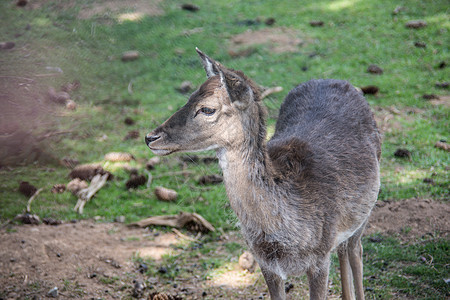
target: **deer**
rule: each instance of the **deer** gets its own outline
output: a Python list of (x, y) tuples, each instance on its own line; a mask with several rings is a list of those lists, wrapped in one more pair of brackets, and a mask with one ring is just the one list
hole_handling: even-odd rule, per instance
[(225, 67), (196, 48), (208, 78), (189, 98), (186, 104), (159, 126), (145, 136), (145, 142), (154, 154), (163, 156), (178, 152), (191, 152), (215, 149), (223, 173), (225, 189), (231, 206), (237, 217), (243, 237), (259, 265), (272, 300), (286, 299), (284, 283), (288, 276), (296, 276), (307, 273), (310, 299), (326, 299), (328, 291), (328, 282), (331, 253), (336, 249), (339, 261), (343, 299), (364, 299), (362, 248), (361, 237), (377, 199), (380, 186), (379, 165), (381, 153), (381, 138), (369, 104), (359, 90), (346, 81), (331, 79), (314, 79), (298, 85), (289, 92), (280, 108), (273, 136), (267, 142), (266, 133), (266, 109), (261, 100), (261, 88), (241, 71)]

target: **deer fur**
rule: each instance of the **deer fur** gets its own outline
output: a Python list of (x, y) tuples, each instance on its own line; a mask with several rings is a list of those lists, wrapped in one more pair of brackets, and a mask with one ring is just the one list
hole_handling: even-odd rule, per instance
[(337, 248), (341, 269), (343, 299), (365, 298), (362, 283), (362, 248), (360, 238), (370, 213), (376, 201), (379, 188), (380, 137), (370, 107), (360, 92), (346, 81), (336, 80), (311, 80), (296, 87), (288, 94), (280, 110), (275, 132), (270, 141), (266, 143), (266, 111), (260, 99), (260, 92), (256, 85), (241, 72), (226, 68), (197, 49), (203, 63), (208, 79), (190, 98), (187, 104), (161, 125), (146, 136), (146, 143), (155, 154), (164, 155), (180, 151), (195, 151), (207, 149), (216, 149), (230, 203), (238, 218), (244, 238), (259, 264), (268, 286), (271, 299), (285, 299), (284, 280), (289, 275), (297, 275), (307, 272), (311, 299), (325, 299), (327, 295), (330, 253)]

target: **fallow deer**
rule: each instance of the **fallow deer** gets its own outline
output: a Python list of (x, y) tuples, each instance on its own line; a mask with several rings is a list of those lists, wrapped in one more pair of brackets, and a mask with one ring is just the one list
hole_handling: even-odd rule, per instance
[(266, 142), (266, 110), (261, 102), (259, 87), (242, 72), (227, 68), (198, 50), (207, 75), (207, 80), (190, 97), (187, 104), (145, 137), (146, 144), (156, 155), (165, 155), (182, 151), (197, 151), (215, 149), (223, 172), (225, 185), (231, 206), (238, 218), (243, 236), (257, 261), (268, 286), (271, 299), (285, 299), (284, 281), (288, 275), (308, 274), (310, 299), (325, 299), (327, 295), (330, 255), (333, 250), (337, 249), (340, 266), (343, 299), (364, 299), (362, 250), (361, 237), (371, 211), (377, 199), (380, 184), (379, 180), (380, 138), (373, 115), (367, 102), (359, 91), (347, 82), (339, 80), (311, 80), (296, 87), (290, 91), (281, 107), (274, 134), (270, 141)]

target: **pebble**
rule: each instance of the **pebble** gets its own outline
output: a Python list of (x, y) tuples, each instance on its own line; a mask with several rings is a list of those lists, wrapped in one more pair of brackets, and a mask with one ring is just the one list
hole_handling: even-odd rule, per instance
[(49, 297), (57, 298), (58, 296), (58, 289), (59, 288), (55, 287), (50, 290), (49, 291), (47, 294)]

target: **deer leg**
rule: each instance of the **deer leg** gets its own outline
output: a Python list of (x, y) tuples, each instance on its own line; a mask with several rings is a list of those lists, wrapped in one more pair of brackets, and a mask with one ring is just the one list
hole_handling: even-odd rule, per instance
[(267, 269), (261, 266), (261, 270), (268, 287), (271, 300), (285, 300), (286, 298), (284, 284), (284, 280), (278, 275), (276, 273), (272, 272)]
[(320, 260), (316, 266), (310, 268), (307, 272), (308, 282), (309, 280), (310, 298), (312, 300), (322, 300), (327, 298), (328, 288), (328, 280), (330, 261), (330, 257), (328, 256)]
[(349, 238), (348, 243), (348, 252), (349, 262), (351, 267), (354, 280), (355, 290), (357, 300), (364, 300), (363, 275), (363, 263), (362, 259), (363, 249), (361, 242), (361, 236), (363, 231), (365, 227), (364, 223), (359, 230), (351, 237)]
[(339, 260), (340, 268), (341, 279), (342, 293), (342, 300), (355, 300), (354, 295), (353, 278), (351, 268), (349, 262), (348, 251), (347, 246), (347, 242), (343, 242), (339, 246), (337, 251)]

